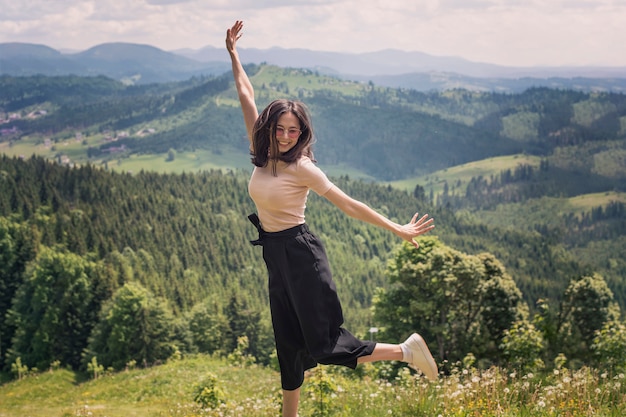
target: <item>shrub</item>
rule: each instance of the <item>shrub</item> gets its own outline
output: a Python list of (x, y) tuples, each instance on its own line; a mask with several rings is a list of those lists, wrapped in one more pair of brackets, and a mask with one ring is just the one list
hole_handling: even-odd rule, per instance
[(530, 371), (540, 369), (544, 367), (543, 361), (539, 359), (543, 349), (543, 337), (533, 324), (525, 320), (519, 320), (514, 323), (511, 329), (505, 331), (501, 347), (503, 354), (511, 366), (521, 371)]
[(219, 405), (224, 403), (225, 394), (218, 386), (218, 377), (210, 372), (203, 381), (195, 386), (194, 395), (194, 401), (196, 402), (205, 408), (217, 408)]
[(610, 321), (605, 324), (602, 329), (597, 332), (591, 347), (600, 366), (605, 366), (612, 371), (622, 371), (626, 370), (626, 325), (617, 321)]

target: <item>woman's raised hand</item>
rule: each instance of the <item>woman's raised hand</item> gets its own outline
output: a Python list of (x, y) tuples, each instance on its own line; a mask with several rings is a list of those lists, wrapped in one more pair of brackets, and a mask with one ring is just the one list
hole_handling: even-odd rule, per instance
[(242, 35), (241, 31), (243, 27), (243, 21), (237, 20), (232, 27), (227, 30), (226, 39), (226, 47), (229, 53), (233, 53), (235, 51), (237, 42)]

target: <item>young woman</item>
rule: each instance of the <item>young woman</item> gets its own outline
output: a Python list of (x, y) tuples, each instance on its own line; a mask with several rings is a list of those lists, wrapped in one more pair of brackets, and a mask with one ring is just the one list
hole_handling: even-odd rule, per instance
[(226, 33), (226, 47), (231, 57), (233, 74), (247, 130), (254, 169), (249, 184), (249, 192), (259, 213), (249, 216), (259, 231), (259, 239), (252, 243), (263, 246), (263, 255), (269, 274), (269, 299), (283, 392), (283, 417), (297, 417), (300, 388), (304, 379), (304, 371), (320, 364), (336, 364), (354, 368), (360, 363), (388, 360), (404, 361), (434, 381), (439, 372), (425, 341), (416, 332), (400, 345), (377, 343), (359, 340), (344, 328), (342, 311), (323, 246), (319, 239), (310, 232), (305, 222), (305, 204), (310, 189), (327, 199), (348, 215), (388, 230), (417, 247), (413, 238), (434, 229), (433, 219), (415, 214), (407, 225), (396, 224), (361, 202), (350, 197), (333, 184), (313, 162), (312, 146), (314, 137), (309, 112), (303, 103), (289, 100), (274, 100), (259, 114), (256, 106), (253, 87), (241, 64), (236, 45), (242, 34), (243, 22), (237, 21)]

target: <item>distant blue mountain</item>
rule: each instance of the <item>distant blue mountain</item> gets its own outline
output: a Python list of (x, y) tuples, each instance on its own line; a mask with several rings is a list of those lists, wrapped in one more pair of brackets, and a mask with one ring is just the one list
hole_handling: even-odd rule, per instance
[[(458, 57), (438, 57), (419, 52), (408, 52), (390, 49), (359, 54), (276, 48), (262, 49), (241, 49), (240, 53), (244, 63), (266, 63), (283, 67), (305, 68), (347, 79), (370, 82), (383, 86), (414, 89), (423, 91), (461, 88), (489, 91), (516, 92), (535, 86), (592, 91), (626, 92), (626, 67), (509, 67), (492, 64), (472, 62)], [(102, 74), (116, 79), (139, 83), (178, 81), (194, 76), (222, 74), (230, 70), (229, 58), (224, 48), (206, 47), (196, 50), (184, 49), (167, 52), (152, 46), (126, 43), (107, 43), (76, 53), (63, 53), (43, 45), (16, 43), (0, 43), (0, 74), (19, 75), (60, 75), (65, 74), (88, 75)]]
[(4, 43), (0, 45), (0, 74), (17, 75), (32, 75), (36, 74), (55, 75), (64, 75), (70, 73), (81, 73), (86, 70), (81, 64), (76, 62), (52, 48), (43, 45), (19, 43)]
[(130, 82), (145, 83), (177, 81), (188, 79), (193, 76), (223, 74), (231, 67), (223, 62), (212, 63), (208, 62), (201, 62), (147, 45), (123, 43), (109, 43), (96, 46), (82, 52), (64, 54), (46, 46), (20, 43), (0, 43), (0, 74), (19, 76), (39, 74), (46, 75), (63, 75), (70, 74), (86, 76), (93, 75), (104, 75), (116, 79)]
[[(511, 67), (485, 63), (474, 62), (458, 57), (440, 57), (418, 52), (409, 52), (391, 49), (359, 54), (315, 51), (304, 49), (286, 49), (273, 47), (268, 49), (240, 49), (241, 60), (256, 63), (262, 62), (283, 67), (310, 68), (328, 68), (342, 74), (352, 74), (362, 76), (378, 76), (401, 75), (416, 73), (443, 72), (473, 77), (492, 78), (512, 78), (531, 77), (544, 78), (555, 77), (572, 78), (576, 77), (595, 78), (626, 78), (626, 67)], [(182, 49), (173, 52), (201, 62), (228, 61), (228, 56), (223, 48), (217, 48), (209, 46), (198, 50)]]

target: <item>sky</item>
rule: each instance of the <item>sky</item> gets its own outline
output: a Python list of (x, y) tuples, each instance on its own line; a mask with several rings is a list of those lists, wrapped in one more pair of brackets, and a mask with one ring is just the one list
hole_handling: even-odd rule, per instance
[(80, 51), (107, 42), (125, 42), (151, 45), (167, 51), (185, 48), (197, 49), (207, 46), (223, 47), (226, 29), (237, 20), (244, 20), (244, 34), (239, 43), (240, 48), (301, 48), (319, 51), (358, 53), (390, 49), (422, 52), (437, 56), (457, 56), (473, 61), (510, 66), (626, 66), (626, 0), (0, 0), (0, 42), (20, 42), (42, 44), (63, 51)]

